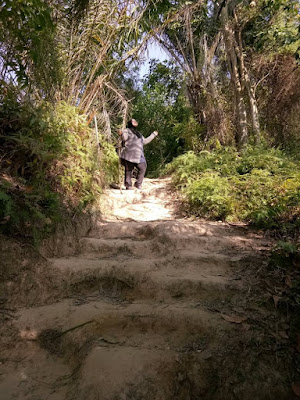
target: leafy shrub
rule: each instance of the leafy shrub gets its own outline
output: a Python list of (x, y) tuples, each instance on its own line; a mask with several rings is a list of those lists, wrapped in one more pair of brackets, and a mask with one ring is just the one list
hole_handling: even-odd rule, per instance
[(6, 97), (0, 109), (0, 127), (1, 165), (2, 175), (0, 182), (0, 228), (2, 232), (19, 233), (23, 235), (38, 236), (39, 232), (49, 232), (66, 213), (72, 213), (83, 210), (92, 202), (101, 191), (104, 184), (109, 183), (117, 173), (117, 158), (113, 146), (103, 141), (101, 149), (97, 150), (95, 134), (88, 126), (84, 115), (80, 115), (77, 109), (63, 102), (58, 103), (54, 106), (44, 102), (37, 108), (26, 102), (21, 103), (12, 95)]
[(172, 180), (175, 187), (180, 190), (189, 206), (189, 213), (214, 218), (220, 218), (228, 220), (241, 220), (250, 222), (258, 226), (268, 228), (281, 228), (287, 224), (299, 230), (300, 225), (299, 219), (300, 211), (300, 181), (299, 164), (286, 156), (281, 150), (261, 147), (248, 147), (240, 154), (233, 148), (224, 147), (211, 151), (203, 151), (197, 154), (190, 152), (175, 159), (166, 167), (165, 172), (172, 175)]
[(200, 180), (196, 180), (189, 184), (185, 192), (190, 206), (190, 210), (201, 216), (208, 216), (211, 218), (225, 218), (232, 213), (232, 198), (230, 194), (230, 186), (227, 179), (218, 175), (218, 174), (211, 172), (207, 172), (202, 175)]
[(0, 190), (0, 221), (4, 221), (8, 219), (9, 219), (13, 206), (13, 202), (11, 198), (4, 190)]
[(177, 137), (182, 137), (184, 140), (185, 148), (190, 149), (194, 151), (199, 151), (203, 147), (201, 139), (205, 136), (205, 130), (206, 128), (197, 121), (192, 113), (188, 115), (188, 109), (184, 111), (187, 113), (184, 120), (180, 122), (176, 122), (172, 128), (173, 134)]
[(204, 150), (197, 154), (191, 151), (175, 159), (165, 167), (165, 173), (170, 174), (176, 171), (174, 178), (176, 180), (176, 184), (185, 184), (187, 179), (189, 179), (193, 176), (208, 170), (217, 171), (221, 176), (225, 176), (238, 173), (236, 171), (239, 156), (235, 149), (230, 147), (224, 147), (212, 152)]
[(118, 182), (119, 178), (119, 159), (115, 149), (113, 145), (109, 143), (102, 138), (100, 143), (101, 149), (100, 164), (103, 184), (105, 185), (109, 184), (113, 182)]
[(253, 169), (260, 170), (265, 170), (272, 174), (285, 173), (292, 169), (294, 165), (289, 159), (281, 150), (274, 148), (267, 148), (258, 146), (256, 147), (252, 147), (248, 146), (244, 151), (240, 160), (237, 170), (238, 174), (243, 174), (250, 173)]

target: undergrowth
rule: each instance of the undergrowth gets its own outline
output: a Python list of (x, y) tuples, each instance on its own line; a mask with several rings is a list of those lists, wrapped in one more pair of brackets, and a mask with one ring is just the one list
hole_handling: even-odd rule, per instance
[(246, 221), (263, 228), (296, 231), (300, 229), (300, 165), (298, 161), (290, 158), (279, 149), (261, 147), (248, 147), (241, 153), (230, 147), (224, 147), (211, 151), (202, 151), (198, 154), (190, 152), (176, 158), (166, 167), (165, 172), (171, 175), (174, 186), (182, 192), (186, 208), (188, 214), (229, 221)]
[(52, 232), (58, 222), (71, 215), (85, 210), (101, 192), (103, 186), (116, 178), (118, 169), (118, 159), (112, 146), (101, 138), (101, 147), (97, 149), (95, 135), (92, 129), (87, 125), (86, 116), (79, 114), (78, 109), (63, 102), (58, 103), (54, 106), (46, 102), (35, 108), (30, 102), (20, 101), (11, 93), (0, 106), (0, 165), (1, 169), (0, 180), (0, 233), (26, 236), (38, 241), (45, 234)]
[(268, 268), (267, 272), (271, 281), (271, 286), (273, 293), (273, 299), (277, 308), (284, 314), (290, 315), (290, 323), (289, 336), (297, 350), (295, 353), (295, 362), (299, 363), (300, 337), (300, 272), (299, 268), (300, 258), (300, 244), (295, 241), (279, 241), (273, 249), (270, 255), (267, 268)]

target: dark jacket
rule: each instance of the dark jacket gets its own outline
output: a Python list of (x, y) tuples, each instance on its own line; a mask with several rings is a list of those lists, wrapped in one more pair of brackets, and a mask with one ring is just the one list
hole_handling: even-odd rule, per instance
[(143, 136), (140, 138), (133, 133), (128, 127), (122, 133), (122, 142), (124, 143), (124, 147), (122, 147), (120, 155), (121, 158), (134, 163), (140, 163), (141, 156), (143, 151), (143, 146), (151, 142), (158, 134), (153, 133), (145, 139)]

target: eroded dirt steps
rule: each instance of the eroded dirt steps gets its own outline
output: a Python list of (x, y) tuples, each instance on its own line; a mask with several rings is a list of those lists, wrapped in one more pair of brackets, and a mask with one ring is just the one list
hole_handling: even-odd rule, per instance
[(279, 372), (267, 370), (270, 360), (251, 358), (251, 342), (257, 345), (258, 335), (251, 323), (251, 315), (263, 317), (264, 311), (250, 301), (251, 277), (245, 270), (259, 268), (270, 244), (258, 235), (226, 224), (176, 218), (174, 208), (169, 202), (168, 181), (146, 181), (145, 192), (122, 192), (110, 190), (100, 206), (106, 213), (79, 243), (75, 251), (67, 256), (49, 259), (49, 278), (53, 280), (52, 291), (41, 306), (20, 309), (15, 323), (19, 336), (17, 343), (20, 362), (11, 364), (5, 377), (0, 382), (0, 399), (45, 400), (171, 400), (212, 399), (288, 399)]

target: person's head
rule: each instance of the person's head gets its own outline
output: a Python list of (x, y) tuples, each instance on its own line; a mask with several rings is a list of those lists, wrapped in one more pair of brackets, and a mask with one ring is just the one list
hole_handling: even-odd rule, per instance
[(138, 127), (138, 123), (135, 119), (131, 119), (128, 123), (128, 128), (136, 128)]

